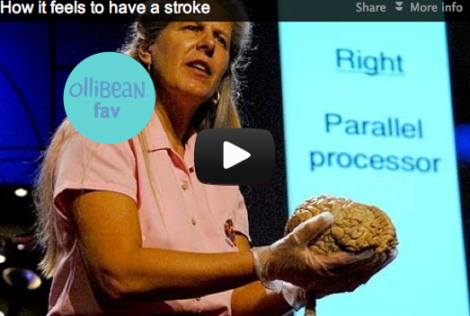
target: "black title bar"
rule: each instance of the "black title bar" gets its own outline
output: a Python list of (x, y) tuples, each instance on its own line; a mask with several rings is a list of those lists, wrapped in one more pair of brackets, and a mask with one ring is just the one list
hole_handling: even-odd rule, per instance
[(185, 0), (133, 2), (107, 0), (87, 1), (62, 1), (38, 0), (28, 1), (0, 0), (0, 21), (117, 21), (128, 22), (137, 18), (149, 20), (186, 20), (225, 21), (247, 20), (254, 21), (393, 21), (470, 21), (470, 2), (458, 1), (428, 0), (422, 1), (398, 1), (384, 0), (362, 1), (328, 0), (289, 0), (267, 1), (254, 0), (244, 1), (247, 15), (239, 14), (223, 13), (217, 0)]

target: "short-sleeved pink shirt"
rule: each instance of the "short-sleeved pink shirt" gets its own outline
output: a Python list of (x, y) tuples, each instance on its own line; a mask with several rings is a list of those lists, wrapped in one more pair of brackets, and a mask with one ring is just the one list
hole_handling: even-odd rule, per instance
[[(149, 154), (153, 169), (150, 175), (147, 170), (140, 142), (137, 137), (118, 144), (99, 144), (89, 140), (77, 132), (64, 145), (56, 167), (54, 192), (55, 208), (59, 215), (56, 224), (58, 237), (60, 241), (63, 254), (53, 279), (49, 302), (50, 308), (48, 315), (131, 315), (135, 316), (180, 313), (201, 313), (205, 315), (218, 316), (231, 314), (230, 303), (232, 291), (228, 291), (193, 299), (162, 301), (149, 304), (137, 303), (133, 304), (127, 303), (118, 304), (111, 310), (102, 310), (94, 297), (77, 241), (74, 235), (70, 208), (61, 194), (65, 189), (83, 189), (113, 191), (128, 195), (137, 203), (144, 247), (208, 253), (213, 252), (233, 252), (238, 250), (226, 233), (226, 223), (231, 220), (236, 231), (249, 236), (247, 213), (243, 198), (237, 186), (219, 186), (202, 184), (196, 177), (194, 165), (194, 149), (196, 133), (191, 136), (186, 145), (183, 159), (172, 150), (168, 139), (155, 113), (147, 126)], [(157, 209), (149, 177), (154, 177), (156, 191), (161, 207), (161, 213)]]

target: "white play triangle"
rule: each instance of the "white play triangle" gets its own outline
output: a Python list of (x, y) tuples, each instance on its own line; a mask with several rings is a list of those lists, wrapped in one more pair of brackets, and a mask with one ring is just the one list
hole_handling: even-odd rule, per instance
[(223, 149), (223, 165), (224, 169), (228, 169), (241, 162), (249, 158), (251, 155), (250, 153), (235, 145), (229, 142), (225, 141), (224, 140)]

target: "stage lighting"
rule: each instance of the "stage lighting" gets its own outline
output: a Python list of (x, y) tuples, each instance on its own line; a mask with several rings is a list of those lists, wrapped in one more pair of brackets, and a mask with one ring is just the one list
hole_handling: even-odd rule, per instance
[(6, 283), (10, 286), (17, 289), (24, 290), (34, 290), (40, 287), (42, 282), (40, 277), (34, 272), (28, 269), (14, 268), (8, 268), (3, 271), (3, 278)]
[(19, 188), (15, 190), (15, 195), (19, 197), (25, 197), (28, 193), (28, 191), (22, 188)]
[[(0, 264), (4, 263), (6, 261), (6, 257), (5, 256), (0, 254)], [(1, 316), (1, 313), (0, 315)]]
[(461, 124), (455, 127), (455, 129), (456, 147), (458, 159), (464, 162), (469, 163), (470, 163), (470, 124)]

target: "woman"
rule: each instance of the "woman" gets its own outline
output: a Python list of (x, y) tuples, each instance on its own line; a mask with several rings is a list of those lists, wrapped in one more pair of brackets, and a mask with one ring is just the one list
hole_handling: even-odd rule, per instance
[[(352, 263), (371, 257), (370, 253), (354, 255), (344, 253), (327, 256), (315, 256), (306, 250), (307, 243), (330, 224), (332, 219), (330, 214), (319, 216), (302, 225), (290, 235), (268, 247), (250, 249), (247, 214), (243, 199), (237, 187), (204, 185), (197, 180), (194, 170), (193, 151), (197, 132), (205, 128), (241, 127), (232, 97), (236, 91), (236, 71), (249, 39), (250, 25), (245, 22), (141, 22), (135, 25), (130, 42), (123, 51), (147, 68), (154, 82), (157, 96), (155, 112), (148, 125), (139, 135), (126, 142), (111, 145), (97, 144), (80, 135), (66, 120), (57, 131), (46, 154), (38, 183), (39, 237), (47, 252), (41, 266), (48, 277), (54, 276), (51, 290), (49, 315), (152, 315), (201, 313), (207, 315), (282, 315), (302, 300), (303, 287), (313, 288), (321, 295), (327, 295), (343, 276), (354, 271)], [(284, 283), (279, 293), (266, 289), (275, 280), (283, 280), (294, 284)], [(369, 277), (357, 281), (355, 287), (365, 282)], [(345, 267), (353, 268), (346, 273)]]

